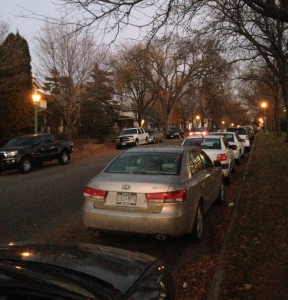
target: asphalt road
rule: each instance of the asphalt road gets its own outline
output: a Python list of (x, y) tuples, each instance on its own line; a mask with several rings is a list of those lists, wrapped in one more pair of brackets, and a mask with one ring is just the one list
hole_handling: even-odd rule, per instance
[[(206, 215), (204, 222), (204, 240), (199, 244), (190, 243), (185, 236), (163, 241), (159, 241), (151, 237), (140, 237), (120, 235), (96, 234), (85, 228), (81, 221), (81, 213), (84, 185), (95, 175), (102, 170), (107, 163), (119, 152), (115, 151), (107, 152), (102, 155), (83, 158), (72, 159), (68, 165), (59, 165), (57, 161), (44, 164), (40, 169), (35, 170), (28, 174), (23, 175), (16, 171), (0, 174), (0, 243), (4, 243), (24, 241), (67, 242), (94, 243), (142, 252), (166, 259), (172, 269), (202, 255), (209, 254), (217, 244), (215, 230), (221, 226), (222, 217), (225, 207), (213, 205)], [(181, 144), (181, 140), (172, 142)]]

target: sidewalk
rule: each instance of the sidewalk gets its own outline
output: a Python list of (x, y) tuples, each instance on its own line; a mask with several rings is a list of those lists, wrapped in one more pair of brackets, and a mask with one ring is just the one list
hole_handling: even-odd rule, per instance
[(257, 300), (281, 300), (288, 299), (288, 183), (288, 144), (284, 143), (285, 137), (278, 137), (272, 133), (266, 134), (259, 132), (256, 136), (253, 151), (250, 156), (235, 205), (226, 237), (223, 244), (218, 263), (210, 288), (207, 299), (212, 300), (250, 299)]

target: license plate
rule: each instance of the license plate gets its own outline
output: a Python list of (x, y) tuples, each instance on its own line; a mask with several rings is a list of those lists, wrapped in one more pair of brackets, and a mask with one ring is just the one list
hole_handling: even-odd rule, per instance
[(116, 204), (123, 205), (136, 205), (136, 203), (137, 197), (135, 193), (117, 193), (117, 195)]

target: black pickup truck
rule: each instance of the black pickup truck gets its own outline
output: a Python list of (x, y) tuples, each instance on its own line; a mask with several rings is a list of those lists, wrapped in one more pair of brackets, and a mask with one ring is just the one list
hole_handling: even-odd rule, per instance
[(46, 161), (58, 160), (60, 164), (68, 164), (70, 157), (70, 155), (73, 151), (73, 142), (69, 140), (64, 140), (56, 141), (53, 135), (46, 133), (42, 133), (40, 134), (34, 134), (16, 137), (11, 140), (2, 148), (0, 148), (0, 173), (6, 170), (16, 169), (18, 168), (21, 173), (28, 173), (35, 167), (39, 167)]

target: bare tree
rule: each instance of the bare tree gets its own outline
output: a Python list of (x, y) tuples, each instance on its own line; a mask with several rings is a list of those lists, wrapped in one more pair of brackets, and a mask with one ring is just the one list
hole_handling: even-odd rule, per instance
[(156, 99), (157, 95), (153, 89), (151, 82), (146, 75), (149, 68), (149, 51), (146, 44), (140, 43), (133, 45), (122, 45), (121, 49), (117, 57), (113, 59), (112, 64), (115, 70), (117, 89), (122, 96), (131, 103), (135, 110), (139, 127), (143, 119), (146, 126), (147, 122), (147, 110), (152, 106)]
[(2, 43), (6, 37), (8, 33), (9, 29), (9, 27), (8, 23), (4, 22), (5, 21), (0, 20), (0, 44), (2, 44)]
[(75, 25), (65, 26), (57, 26), (47, 22), (42, 34), (37, 39), (38, 56), (41, 68), (41, 75), (46, 78), (46, 85), (49, 89), (51, 94), (51, 98), (61, 114), (65, 122), (67, 137), (71, 139), (73, 128), (78, 121), (80, 116), (81, 106), (83, 99), (83, 95), (85, 83), (91, 78), (92, 71), (96, 61), (96, 57), (97, 53), (93, 36), (86, 32), (75, 31)]
[[(242, 59), (246, 59), (250, 60), (250, 67), (257, 58), (265, 61), (267, 65), (277, 77), (281, 87), (283, 97), (286, 107), (286, 118), (288, 121), (288, 63), (287, 59), (288, 53), (288, 38), (287, 34), (288, 24), (258, 14), (241, 1), (215, 0), (211, 6), (211, 13), (213, 13), (213, 20), (210, 29), (213, 28), (214, 34), (218, 33), (227, 44), (229, 43), (231, 49), (242, 49)], [(288, 129), (285, 141), (288, 142)]]
[(286, 0), (275, 1), (259, 0), (243, 0), (246, 4), (256, 12), (262, 15), (276, 19), (280, 20), (284, 22), (288, 22), (288, 1)]

